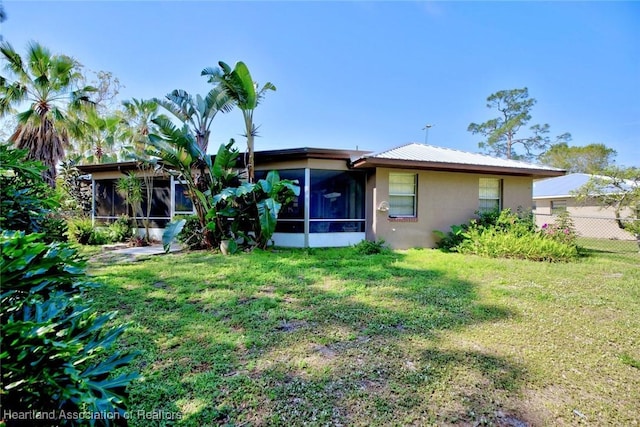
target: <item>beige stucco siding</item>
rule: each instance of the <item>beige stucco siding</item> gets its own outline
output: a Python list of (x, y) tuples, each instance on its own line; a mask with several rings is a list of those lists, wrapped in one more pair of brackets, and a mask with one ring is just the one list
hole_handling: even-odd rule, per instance
[[(433, 230), (449, 231), (451, 225), (464, 223), (474, 216), (479, 204), (479, 177), (491, 177), (503, 180), (503, 207), (516, 209), (520, 206), (528, 210), (531, 206), (532, 179), (524, 177), (509, 177), (488, 175), (444, 172), (378, 168), (375, 177), (369, 180), (369, 194), (374, 194), (371, 229), (367, 238), (372, 239), (383, 239), (394, 248), (401, 249), (413, 247), (434, 247), (436, 242)], [(390, 172), (411, 173), (418, 173), (417, 192), (417, 218), (389, 218), (388, 212), (379, 210), (381, 203), (389, 200), (389, 176)]]
[[(536, 199), (535, 217), (537, 226), (541, 227), (545, 224), (551, 224), (555, 222), (556, 216), (552, 215), (551, 208), (552, 201), (561, 201), (566, 202), (567, 211), (571, 217), (576, 231), (580, 236), (606, 239), (629, 240), (635, 240), (635, 237), (630, 233), (624, 230), (620, 229), (615, 219), (615, 210), (612, 208), (602, 208), (597, 204), (597, 200), (589, 199), (584, 202), (578, 202), (572, 197), (559, 197), (553, 198)], [(632, 210), (627, 208), (621, 211), (622, 218), (626, 218), (634, 216)]]
[(348, 170), (348, 166), (345, 160), (315, 159), (300, 159), (302, 160), (297, 160), (281, 162), (262, 163), (256, 166), (256, 170), (268, 171), (273, 170), (298, 169), (310, 168), (311, 169), (338, 170)]

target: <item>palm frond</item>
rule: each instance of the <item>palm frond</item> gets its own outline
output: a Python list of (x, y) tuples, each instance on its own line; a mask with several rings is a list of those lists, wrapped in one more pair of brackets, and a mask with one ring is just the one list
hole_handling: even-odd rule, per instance
[(24, 68), (23, 62), (21, 57), (15, 50), (10, 43), (6, 42), (2, 42), (0, 45), (0, 51), (7, 61), (5, 68), (10, 71), (17, 75), (19, 79), (28, 78), (28, 74)]

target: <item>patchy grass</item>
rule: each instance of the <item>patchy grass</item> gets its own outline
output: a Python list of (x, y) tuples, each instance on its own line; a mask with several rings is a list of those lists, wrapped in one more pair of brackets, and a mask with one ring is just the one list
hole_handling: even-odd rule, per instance
[(130, 425), (148, 425), (139, 414), (145, 411), (169, 417), (179, 411), (183, 419), (164, 422), (179, 425), (502, 425), (632, 425), (639, 423), (640, 381), (640, 278), (639, 259), (592, 254), (577, 263), (559, 264), (484, 258), (426, 250), (400, 251), (364, 256), (351, 249), (262, 251), (229, 257), (203, 252), (160, 256), (134, 263), (94, 263), (91, 272), (106, 285), (92, 295), (104, 310), (120, 310), (120, 319), (132, 323), (124, 344), (142, 351), (135, 364), (145, 378), (130, 387)]
[(631, 261), (637, 260), (640, 249), (636, 241), (628, 240), (600, 239), (594, 238), (579, 237), (577, 243), (583, 248), (586, 255), (590, 255), (597, 254), (601, 256), (607, 256), (617, 258), (621, 257)]

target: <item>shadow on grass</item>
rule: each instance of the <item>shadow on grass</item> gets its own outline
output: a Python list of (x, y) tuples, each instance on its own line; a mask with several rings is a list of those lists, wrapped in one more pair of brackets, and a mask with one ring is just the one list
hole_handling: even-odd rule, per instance
[[(441, 333), (485, 322), (497, 321), (516, 315), (506, 307), (481, 304), (474, 284), (458, 278), (452, 269), (421, 268), (407, 264), (402, 253), (361, 257), (348, 250), (288, 251), (229, 257), (203, 253), (163, 257), (110, 269), (102, 266), (96, 273), (108, 284), (96, 293), (96, 300), (107, 309), (119, 309), (125, 318), (133, 323), (127, 344), (143, 352), (137, 363), (145, 380), (130, 387), (131, 411), (176, 412), (180, 407), (183, 425), (246, 423), (257, 425), (374, 425), (500, 421), (500, 412), (495, 398), (517, 391), (524, 378), (523, 370), (514, 363), (479, 349), (441, 348)], [(145, 425), (133, 419), (131, 425)]]

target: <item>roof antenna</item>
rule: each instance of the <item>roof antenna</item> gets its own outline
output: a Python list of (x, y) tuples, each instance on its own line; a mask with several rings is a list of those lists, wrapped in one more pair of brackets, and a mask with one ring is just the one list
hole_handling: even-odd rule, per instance
[(426, 131), (425, 134), (425, 145), (429, 144), (428, 143), (428, 141), (429, 129), (435, 125), (433, 124), (426, 124), (424, 128), (422, 129)]

